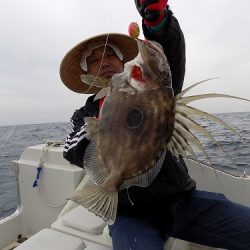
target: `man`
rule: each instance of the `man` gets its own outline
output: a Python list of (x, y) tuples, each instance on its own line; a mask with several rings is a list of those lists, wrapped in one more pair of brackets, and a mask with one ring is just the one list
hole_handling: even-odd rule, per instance
[[(178, 161), (168, 151), (160, 172), (152, 184), (145, 188), (133, 186), (119, 192), (118, 211), (116, 221), (110, 228), (113, 245), (113, 249), (118, 250), (138, 249), (149, 250), (162, 250), (165, 240), (170, 236), (211, 246), (232, 249), (250, 249), (250, 212), (249, 208), (228, 201), (223, 195), (199, 191), (195, 190), (195, 182), (189, 177), (187, 169), (182, 158)], [(90, 86), (81, 81), (81, 74), (89, 74), (107, 79), (116, 73), (122, 72), (124, 63), (133, 59), (137, 54), (137, 46), (134, 40), (124, 35), (118, 34), (105, 34), (86, 40), (75, 47), (66, 55), (62, 62), (61, 69), (61, 77), (63, 81), (71, 90), (82, 93), (95, 93), (99, 90), (95, 86)], [(143, 29), (144, 35), (147, 39), (157, 41), (162, 45), (170, 65), (172, 76), (172, 83), (175, 95), (181, 91), (185, 72), (185, 41), (177, 20), (169, 9), (166, 0), (135, 0), (136, 6), (143, 19)], [(85, 106), (76, 111), (72, 117), (72, 131), (66, 139), (64, 151), (64, 157), (73, 164), (83, 168), (83, 155), (90, 141), (85, 137), (84, 122), (84, 117), (98, 117), (102, 101), (94, 101), (94, 94), (88, 98)]]

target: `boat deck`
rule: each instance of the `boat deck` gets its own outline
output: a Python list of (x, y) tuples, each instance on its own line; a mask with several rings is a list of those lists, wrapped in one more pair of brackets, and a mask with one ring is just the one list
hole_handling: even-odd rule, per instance
[[(18, 179), (20, 198), (20, 205), (15, 213), (4, 220), (0, 221), (0, 249), (5, 250), (15, 249), (18, 250), (58, 250), (72, 250), (76, 249), (93, 250), (111, 250), (112, 246), (111, 239), (109, 235), (107, 225), (98, 217), (89, 212), (84, 208), (72, 202), (68, 202), (65, 198), (76, 189), (81, 189), (86, 185), (87, 179), (83, 170), (65, 161), (62, 156), (62, 152), (63, 148), (59, 146), (46, 149), (44, 145), (38, 145), (26, 149), (19, 160), (14, 164), (14, 171), (17, 175)], [(229, 199), (242, 204), (250, 206), (249, 194), (250, 186), (250, 178), (247, 176), (236, 177), (186, 158), (187, 165), (191, 177), (196, 180), (198, 189), (215, 192), (224, 193)], [(212, 250), (213, 248), (171, 238), (165, 244), (165, 250)], [(43, 156), (43, 168), (38, 187), (34, 189), (32, 186), (37, 174), (37, 169), (41, 160)]]

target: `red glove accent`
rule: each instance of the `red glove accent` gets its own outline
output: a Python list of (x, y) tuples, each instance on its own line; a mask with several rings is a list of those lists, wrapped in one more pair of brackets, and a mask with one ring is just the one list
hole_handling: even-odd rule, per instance
[[(153, 11), (158, 11), (159, 13), (159, 17), (154, 21), (150, 21), (144, 20), (144, 23), (148, 26), (156, 26), (161, 23), (165, 16), (166, 12), (166, 8), (168, 1), (169, 0), (159, 0), (159, 2), (158, 3), (150, 4), (147, 6), (146, 10)], [(146, 0), (141, 0), (144, 1)]]

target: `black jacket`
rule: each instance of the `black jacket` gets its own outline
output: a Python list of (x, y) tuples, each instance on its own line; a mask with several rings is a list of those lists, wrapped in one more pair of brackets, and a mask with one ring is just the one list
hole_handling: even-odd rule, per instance
[[(142, 208), (153, 208), (157, 211), (162, 209), (166, 206), (172, 205), (178, 201), (184, 194), (195, 188), (195, 182), (190, 178), (185, 164), (181, 157), (179, 161), (169, 152), (168, 152), (160, 172), (151, 185), (145, 188), (134, 186), (119, 192), (119, 200), (118, 213), (127, 213), (141, 211)], [(144, 24), (143, 26), (144, 34), (147, 39), (157, 41), (161, 43), (170, 65), (172, 76), (173, 88), (176, 94), (181, 91), (183, 83), (185, 71), (185, 43), (183, 34), (176, 19), (173, 15), (171, 11), (168, 11), (168, 20), (167, 25), (161, 34), (157, 36), (149, 29)], [(69, 162), (83, 168), (83, 155), (89, 143), (88, 139), (85, 138), (84, 123), (84, 117), (90, 117), (97, 116), (99, 112), (99, 101), (93, 102), (94, 96), (88, 97), (88, 99), (84, 107), (81, 108), (74, 113), (71, 119), (72, 125), (72, 130), (66, 140), (63, 155)]]

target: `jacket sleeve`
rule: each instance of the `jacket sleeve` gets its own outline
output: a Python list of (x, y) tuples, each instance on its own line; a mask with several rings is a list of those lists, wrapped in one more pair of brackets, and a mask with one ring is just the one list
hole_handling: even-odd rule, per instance
[(83, 168), (83, 156), (86, 149), (89, 144), (89, 140), (86, 137), (86, 133), (84, 125), (84, 118), (87, 117), (93, 117), (97, 115), (99, 111), (98, 106), (97, 104), (93, 102), (93, 96), (91, 96), (87, 101), (85, 106), (75, 111), (71, 119), (71, 131), (67, 137), (64, 145), (63, 156), (66, 160), (67, 160), (72, 164), (76, 165)]
[(186, 57), (185, 52), (185, 41), (183, 33), (177, 20), (174, 16), (171, 10), (167, 9), (167, 19), (165, 25), (157, 32), (148, 27), (143, 23), (142, 25), (145, 38), (149, 40), (153, 40), (160, 43), (163, 47), (166, 56), (169, 62), (170, 67), (172, 75), (172, 84), (174, 91), (175, 95), (181, 91), (183, 84), (185, 72)]

